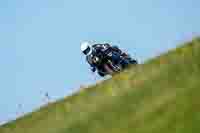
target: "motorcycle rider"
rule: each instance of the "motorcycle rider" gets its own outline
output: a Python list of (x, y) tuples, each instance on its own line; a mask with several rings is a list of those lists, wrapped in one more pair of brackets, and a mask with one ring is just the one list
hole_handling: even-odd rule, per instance
[[(123, 52), (116, 46), (111, 46), (111, 45), (107, 43), (101, 44), (93, 44), (93, 45), (89, 42), (85, 42), (81, 43), (81, 50), (86, 57), (87, 62), (90, 64), (92, 72), (95, 72), (96, 71), (96, 67), (93, 62), (92, 57), (96, 56), (98, 57), (102, 55), (104, 55), (107, 50), (113, 51), (119, 54), (120, 55), (124, 56), (128, 56), (127, 54)], [(119, 61), (120, 56), (118, 56), (114, 54), (113, 54), (111, 58), (115, 62)], [(100, 72), (99, 74), (103, 76), (102, 72), (101, 74)]]

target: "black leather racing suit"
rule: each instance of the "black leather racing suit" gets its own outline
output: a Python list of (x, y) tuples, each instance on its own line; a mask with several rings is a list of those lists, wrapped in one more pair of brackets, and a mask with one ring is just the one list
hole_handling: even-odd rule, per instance
[(93, 65), (93, 60), (92, 60), (94, 56), (97, 56), (98, 57), (102, 55), (103, 54), (105, 54), (105, 51), (108, 49), (112, 51), (114, 51), (120, 54), (120, 56), (123, 52), (116, 46), (111, 46), (110, 44), (106, 43), (104, 44), (94, 44), (92, 47), (92, 53), (86, 57), (88, 63), (90, 64), (92, 72), (95, 72), (96, 71), (96, 67), (94, 63)]

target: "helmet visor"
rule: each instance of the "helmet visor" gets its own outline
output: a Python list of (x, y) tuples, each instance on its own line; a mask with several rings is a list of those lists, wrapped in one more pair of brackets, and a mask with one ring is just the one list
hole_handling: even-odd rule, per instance
[(90, 52), (91, 48), (89, 46), (87, 49), (82, 52), (86, 55)]

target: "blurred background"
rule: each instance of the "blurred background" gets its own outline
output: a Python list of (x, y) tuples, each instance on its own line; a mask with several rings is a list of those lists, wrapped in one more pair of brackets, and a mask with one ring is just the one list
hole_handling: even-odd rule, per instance
[(36, 0), (32, 1), (22, 0), (4, 0), (0, 2), (0, 90), (0, 123), (15, 119), (23, 114), (34, 110), (50, 101), (54, 101), (58, 99), (71, 94), (77, 91), (82, 86), (90, 84), (94, 84), (97, 80), (101, 80), (98, 76), (91, 73), (83, 55), (80, 50), (80, 42), (90, 40), (98, 42), (108, 42), (118, 46), (128, 52), (141, 63), (171, 49), (184, 42), (192, 39), (192, 37), (198, 36), (200, 32), (200, 14), (200, 1), (196, 0), (170, 0), (166, 1), (156, 0), (142, 0), (138, 1), (128, 0), (100, 0), (86, 0), (82, 1), (76, 0)]

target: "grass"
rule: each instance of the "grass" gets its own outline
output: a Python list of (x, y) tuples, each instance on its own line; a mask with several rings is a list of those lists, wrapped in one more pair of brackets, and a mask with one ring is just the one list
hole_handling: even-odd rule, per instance
[(102, 83), (91, 87), (80, 90), (80, 92), (57, 102), (41, 108), (41, 109), (15, 121), (6, 124), (0, 127), (0, 133), (134, 133), (196, 133), (200, 133), (200, 99), (199, 101), (200, 93), (200, 38), (197, 38), (183, 46), (169, 52), (154, 59), (150, 60), (144, 64), (137, 67), (131, 68), (118, 75), (114, 76), (113, 78)]

